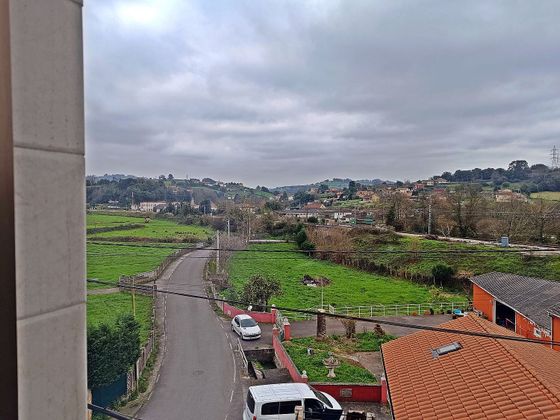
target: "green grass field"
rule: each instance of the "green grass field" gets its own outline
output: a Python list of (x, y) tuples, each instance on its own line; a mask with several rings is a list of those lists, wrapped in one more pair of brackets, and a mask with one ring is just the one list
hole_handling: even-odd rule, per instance
[[(97, 233), (88, 235), (88, 239), (103, 238), (111, 238), (117, 241), (128, 241), (132, 240), (137, 241), (156, 242), (160, 241), (179, 242), (187, 242), (206, 241), (212, 234), (212, 229), (206, 227), (191, 225), (181, 225), (172, 221), (156, 219), (144, 224), (144, 227), (123, 231), (121, 230)], [(105, 216), (113, 218), (120, 216)], [(141, 219), (136, 218), (136, 223)], [(98, 219), (102, 215), (97, 215)]]
[[(119, 315), (128, 313), (132, 313), (132, 298), (130, 294), (118, 292), (118, 293), (103, 295), (89, 295), (87, 301), (87, 322), (88, 326), (95, 326), (102, 323), (113, 324)], [(142, 343), (147, 342), (151, 328), (152, 306), (152, 297), (136, 294), (136, 318), (139, 322), (141, 327), (140, 332), (140, 338)]]
[(134, 217), (117, 215), (113, 215), (94, 213), (88, 213), (86, 217), (86, 224), (88, 229), (93, 228), (110, 227), (124, 225), (129, 224), (133, 224), (144, 223), (144, 217)]
[[(381, 304), (399, 304), (432, 302), (435, 298), (428, 287), (397, 278), (368, 273), (328, 262), (316, 260), (299, 253), (262, 253), (257, 250), (295, 250), (294, 244), (256, 244), (248, 247), (255, 252), (237, 252), (230, 262), (229, 271), (232, 284), (237, 290), (241, 290), (243, 284), (253, 275), (259, 274), (278, 279), (282, 285), (283, 295), (273, 298), (270, 302), (278, 305), (299, 308), (318, 307), (321, 303), (321, 288), (303, 285), (301, 281), (304, 275), (321, 276), (331, 280), (330, 285), (324, 287), (324, 303), (339, 306), (351, 306)], [(449, 294), (444, 299), (463, 301), (465, 297)]]
[[(124, 246), (120, 244), (99, 244), (87, 243), (87, 278), (95, 278), (100, 280), (117, 281), (121, 275), (132, 275), (153, 270), (169, 255), (177, 250), (170, 247), (152, 247)], [(87, 287), (91, 288), (108, 287), (101, 285), (97, 285), (90, 283)]]
[(532, 193), (530, 196), (531, 199), (541, 199), (551, 201), (560, 201), (560, 192), (554, 192), (549, 191), (545, 192), (540, 192)]
[[(496, 271), (556, 280), (560, 280), (560, 258), (556, 256), (541, 256), (537, 253), (532, 256), (515, 253), (467, 254), (444, 255), (446, 254), (437, 254), (413, 256), (409, 254), (371, 254), (368, 259), (378, 264), (406, 269), (410, 273), (431, 276), (432, 267), (438, 264), (447, 264), (468, 275), (476, 275)], [(375, 235), (361, 235), (358, 248), (362, 250), (381, 250), (385, 251), (398, 250), (432, 251), (451, 250), (486, 250), (490, 249), (497, 250), (503, 250), (503, 248), (433, 240), (399, 237), (395, 243), (383, 244), (375, 244)]]

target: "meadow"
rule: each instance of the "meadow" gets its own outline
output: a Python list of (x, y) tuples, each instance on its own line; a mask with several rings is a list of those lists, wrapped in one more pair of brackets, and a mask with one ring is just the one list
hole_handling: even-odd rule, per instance
[[(253, 275), (262, 275), (278, 279), (282, 288), (282, 295), (271, 298), (271, 303), (281, 306), (300, 308), (318, 307), (321, 303), (321, 289), (323, 289), (324, 305), (330, 304), (334, 306), (351, 306), (381, 304), (398, 304), (431, 302), (435, 300), (464, 301), (465, 297), (458, 294), (437, 294), (437, 300), (434, 296), (434, 288), (393, 277), (369, 273), (326, 261), (317, 260), (296, 252), (258, 252), (262, 251), (296, 251), (295, 245), (287, 243), (277, 243), (275, 244), (256, 244), (249, 246), (249, 252), (237, 252), (229, 262), (229, 271), (232, 285), (237, 291), (241, 291), (244, 283)], [(330, 280), (330, 285), (323, 287), (309, 287), (301, 282), (304, 275), (315, 277), (325, 277)]]
[[(137, 220), (132, 223), (138, 223), (139, 219), (144, 226), (126, 230), (119, 230), (89, 234), (88, 239), (92, 240), (101, 239), (105, 240), (110, 239), (117, 242), (141, 241), (146, 242), (202, 242), (207, 240), (212, 234), (212, 229), (207, 227), (192, 225), (182, 225), (170, 220), (153, 219), (148, 223), (144, 223), (144, 219), (134, 218), (127, 218)], [(114, 221), (105, 221), (105, 223), (114, 223), (119, 224), (118, 220)], [(112, 218), (118, 218), (121, 216), (104, 216)], [(98, 220), (101, 215), (97, 215)], [(125, 223), (131, 223), (130, 221)]]
[[(87, 278), (111, 281), (116, 283), (121, 275), (132, 275), (153, 270), (168, 256), (178, 249), (171, 247), (143, 247), (123, 244), (103, 243), (87, 243)], [(106, 286), (89, 283), (87, 288), (102, 288)]]

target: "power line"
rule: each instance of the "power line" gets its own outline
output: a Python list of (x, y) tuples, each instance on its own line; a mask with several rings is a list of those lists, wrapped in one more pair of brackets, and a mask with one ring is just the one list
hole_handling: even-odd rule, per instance
[[(277, 310), (293, 312), (316, 316), (321, 315), (333, 318), (351, 320), (377, 324), (394, 326), (445, 333), (456, 334), (521, 342), (554, 345), (560, 345), (560, 342), (547, 341), (522, 337), (512, 336), (470, 331), (420, 325), (374, 318), (366, 318), (347, 315), (329, 313), (306, 309), (302, 309), (279, 306), (274, 306)], [(135, 286), (129, 285), (120, 285), (126, 289), (136, 289), (146, 291), (179, 296), (190, 298), (244, 306), (242, 307), (255, 306), (264, 306), (253, 303), (212, 297), (162, 289), (154, 289), (150, 287), (139, 285)], [(86, 282), (115, 286), (114, 283), (90, 279)], [(266, 306), (265, 309), (271, 309), (273, 306)]]

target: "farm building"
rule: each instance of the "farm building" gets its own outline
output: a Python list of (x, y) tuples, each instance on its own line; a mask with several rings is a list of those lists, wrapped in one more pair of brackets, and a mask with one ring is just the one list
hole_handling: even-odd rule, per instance
[(473, 308), (481, 313), (489, 320), (511, 330), (524, 337), (547, 340), (560, 341), (560, 282), (542, 279), (502, 273), (490, 273), (470, 278), (473, 285)]
[[(382, 344), (382, 355), (393, 417), (397, 420), (434, 419), (557, 419), (560, 415), (560, 353), (539, 344), (435, 331), (422, 331)], [(516, 337), (515, 333), (480, 317), (471, 314), (439, 326), (449, 329)]]

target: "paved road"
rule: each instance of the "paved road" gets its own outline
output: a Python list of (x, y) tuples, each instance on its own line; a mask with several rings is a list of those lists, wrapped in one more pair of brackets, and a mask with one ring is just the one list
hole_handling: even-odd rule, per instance
[[(242, 398), (234, 355), (230, 347), (228, 336), (207, 301), (186, 298), (178, 296), (166, 295), (164, 302), (166, 336), (164, 340), (164, 357), (158, 381), (150, 399), (137, 416), (145, 420), (166, 419), (166, 420), (205, 419), (239, 419), (239, 407), (231, 402)], [(208, 251), (200, 250), (188, 255), (178, 266), (169, 279), (164, 279), (158, 287), (198, 294), (205, 294), (202, 276), (205, 262), (205, 258), (189, 258), (208, 256)]]

